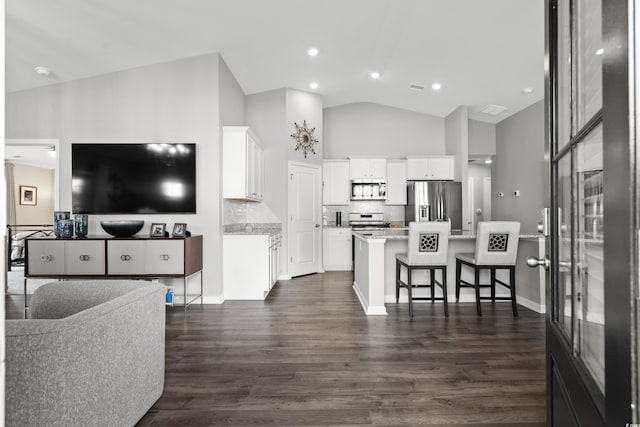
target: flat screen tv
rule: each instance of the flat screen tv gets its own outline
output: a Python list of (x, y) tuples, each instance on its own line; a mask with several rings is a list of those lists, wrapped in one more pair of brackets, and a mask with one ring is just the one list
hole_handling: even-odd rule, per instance
[(196, 144), (72, 144), (72, 213), (103, 214), (172, 214), (196, 212)]

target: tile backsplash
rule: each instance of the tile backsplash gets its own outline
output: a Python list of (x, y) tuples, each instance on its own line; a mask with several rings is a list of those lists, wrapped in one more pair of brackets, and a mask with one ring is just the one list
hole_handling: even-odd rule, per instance
[(277, 223), (282, 223), (266, 204), (257, 202), (244, 202), (225, 199), (223, 202), (223, 221), (224, 225), (242, 224)]
[(375, 213), (380, 212), (384, 213), (385, 221), (393, 223), (404, 223), (405, 206), (395, 206), (385, 205), (384, 202), (372, 201), (358, 201), (342, 206), (323, 206), (323, 225), (334, 226), (336, 221), (336, 212), (342, 212), (342, 226), (348, 226), (348, 217), (350, 212), (367, 213)]

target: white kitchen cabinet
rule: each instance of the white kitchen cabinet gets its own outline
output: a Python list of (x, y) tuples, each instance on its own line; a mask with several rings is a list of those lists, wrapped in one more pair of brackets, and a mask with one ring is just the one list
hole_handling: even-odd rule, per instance
[(264, 196), (263, 180), (264, 168), (264, 158), (263, 151), (254, 133), (247, 126), (224, 126), (223, 131), (223, 198), (256, 201), (261, 201)]
[(346, 227), (342, 228), (323, 228), (323, 263), (325, 271), (352, 270), (352, 229)]
[(349, 160), (328, 160), (323, 162), (323, 205), (348, 205), (350, 202), (350, 195)]
[(454, 180), (454, 156), (427, 156), (423, 157), (407, 157), (407, 180)]
[(406, 161), (402, 160), (391, 160), (387, 162), (387, 198), (385, 202), (386, 205), (407, 205), (407, 172)]
[(386, 179), (387, 175), (386, 159), (382, 158), (349, 158), (350, 174), (350, 179)]
[(234, 300), (264, 300), (277, 280), (279, 273), (279, 257), (281, 242), (281, 235), (271, 236), (267, 234), (244, 235), (224, 234), (223, 239), (223, 286), (225, 299)]

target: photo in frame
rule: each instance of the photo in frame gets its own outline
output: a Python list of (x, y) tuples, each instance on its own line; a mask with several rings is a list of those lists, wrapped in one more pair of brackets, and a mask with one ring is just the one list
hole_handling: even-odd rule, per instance
[(175, 223), (173, 228), (172, 237), (186, 237), (187, 228), (187, 224), (185, 223)]
[(37, 187), (33, 186), (29, 186), (19, 185), (20, 205), (29, 205), (33, 206), (37, 205)]
[(166, 225), (165, 223), (153, 223), (151, 224), (150, 233), (150, 237), (165, 237)]

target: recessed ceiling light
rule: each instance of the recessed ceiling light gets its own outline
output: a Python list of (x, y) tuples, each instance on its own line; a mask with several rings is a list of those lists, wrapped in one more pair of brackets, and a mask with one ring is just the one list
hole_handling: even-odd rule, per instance
[(317, 82), (313, 82), (309, 85), (311, 89), (317, 89), (319, 85), (318, 84)]
[(487, 159), (483, 162), (486, 164), (491, 164), (492, 162), (492, 160), (491, 159)]
[(372, 72), (371, 71), (370, 76), (372, 79), (376, 79), (380, 78), (380, 73), (378, 72)]
[(308, 51), (308, 55), (313, 57), (314, 56), (318, 55), (319, 52), (317, 48), (310, 48)]
[(594, 53), (597, 55), (602, 55), (604, 52), (604, 50), (605, 49), (601, 48), (599, 49)]
[(43, 77), (47, 77), (51, 75), (51, 70), (46, 67), (38, 66), (34, 68), (35, 73)]
[(530, 94), (534, 92), (534, 88), (530, 87), (525, 87), (527, 88), (523, 88), (522, 91), (523, 94)]
[(432, 89), (438, 91), (436, 90), (440, 90), (442, 86), (441, 85), (441, 84), (436, 82), (432, 84)]

